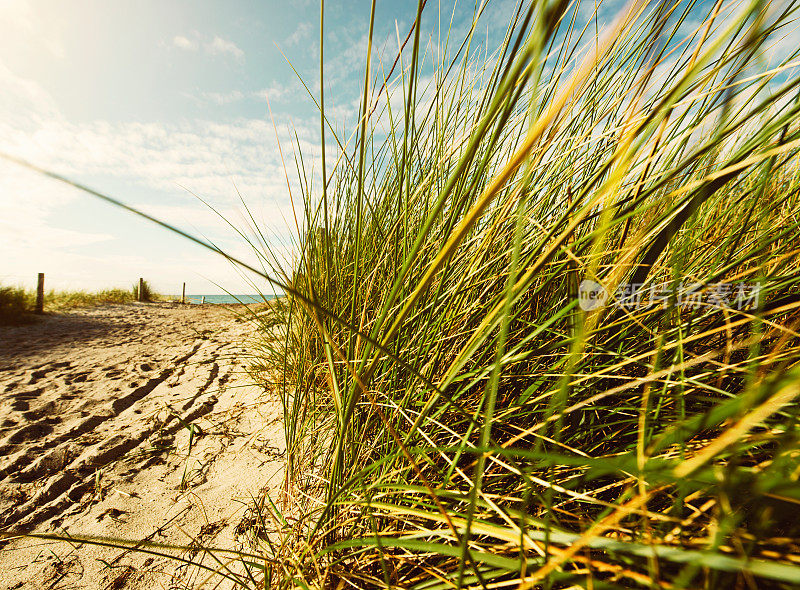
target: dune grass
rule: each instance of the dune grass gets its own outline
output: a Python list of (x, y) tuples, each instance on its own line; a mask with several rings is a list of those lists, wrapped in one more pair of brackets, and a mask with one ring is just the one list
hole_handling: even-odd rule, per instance
[[(799, 79), (789, 54), (772, 70), (765, 62), (797, 16), (797, 6), (753, 3), (632, 3), (603, 31), (581, 21), (577, 4), (538, 2), (518, 6), (502, 44), (486, 57), (470, 33), (455, 54), (426, 52), (416, 30), (400, 76), (385, 93), (368, 56), (360, 119), (352, 146), (322, 118), (322, 130), (344, 150), (319, 185), (306, 190), (299, 266), (284, 274), (294, 292), (284, 333), (283, 388), (288, 453), (286, 511), (296, 516), (288, 545), (264, 540), (261, 547), (287, 560), (267, 573), (286, 584), (336, 588), (572, 587), (789, 588), (800, 584), (800, 502), (797, 398), (800, 394), (798, 215)], [(609, 297), (595, 310), (578, 305), (584, 279), (600, 285)], [(389, 97), (403, 96), (399, 113)]]
[[(63, 311), (83, 307), (89, 307), (108, 304), (118, 304), (129, 303), (137, 300), (138, 283), (130, 290), (115, 288), (92, 292), (79, 290), (50, 290), (45, 292), (44, 301), (44, 313)], [(0, 323), (7, 324), (24, 323), (33, 320), (36, 298), (36, 291), (19, 287), (0, 287)], [(162, 298), (145, 282), (145, 301), (157, 301)]]
[(129, 290), (115, 288), (92, 292), (76, 290), (70, 291), (50, 291), (45, 294), (45, 311), (57, 311), (82, 307), (86, 307), (107, 304), (115, 304), (128, 303), (136, 300), (136, 294)]
[[(144, 280), (142, 283), (142, 295), (141, 300), (147, 302), (155, 301), (161, 299), (161, 296), (153, 290), (148, 281)], [(133, 284), (131, 289), (134, 299), (139, 300), (139, 283), (137, 282)]]
[(0, 286), (0, 325), (18, 323), (24, 321), (27, 312), (32, 312), (35, 304), (35, 294), (33, 300), (30, 299), (30, 293), (23, 288), (6, 286), (7, 287)]

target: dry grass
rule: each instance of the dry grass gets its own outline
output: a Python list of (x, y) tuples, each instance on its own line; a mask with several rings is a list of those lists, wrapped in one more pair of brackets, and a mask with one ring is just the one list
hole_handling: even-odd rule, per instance
[[(117, 288), (92, 292), (76, 290), (62, 291), (52, 290), (45, 292), (44, 303), (44, 312), (59, 312), (77, 308), (111, 304), (118, 304), (129, 303), (137, 300), (135, 289), (131, 291)], [(34, 319), (33, 314), (35, 309), (36, 295), (35, 291), (19, 287), (0, 287), (0, 323), (9, 324), (29, 322)], [(157, 301), (162, 297), (153, 291), (148, 286), (146, 301)]]

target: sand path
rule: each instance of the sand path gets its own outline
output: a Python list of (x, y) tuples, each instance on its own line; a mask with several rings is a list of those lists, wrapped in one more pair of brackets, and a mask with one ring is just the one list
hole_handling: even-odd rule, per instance
[[(101, 307), (48, 317), (35, 325), (0, 328), (0, 530), (80, 534), (185, 545), (193, 544), (239, 549), (252, 519), (253, 499), (266, 490), (275, 498), (281, 483), (284, 443), (278, 408), (263, 390), (249, 384), (240, 347), (253, 329), (248, 321), (238, 321), (223, 307), (161, 304), (136, 304)], [(0, 588), (194, 588), (203, 586), (209, 571), (161, 557), (111, 548), (26, 538), (0, 545)], [(183, 558), (212, 567), (219, 565), (202, 551), (172, 551)], [(206, 587), (214, 587), (220, 578), (213, 576)]]

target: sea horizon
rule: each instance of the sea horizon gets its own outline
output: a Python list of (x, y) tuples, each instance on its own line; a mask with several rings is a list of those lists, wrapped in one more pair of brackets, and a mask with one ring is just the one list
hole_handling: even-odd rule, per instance
[[(271, 300), (276, 298), (276, 295), (244, 294), (186, 294), (186, 303), (198, 304), (203, 301), (207, 304), (221, 304), (260, 303)], [(180, 295), (173, 295), (172, 297), (180, 298)]]

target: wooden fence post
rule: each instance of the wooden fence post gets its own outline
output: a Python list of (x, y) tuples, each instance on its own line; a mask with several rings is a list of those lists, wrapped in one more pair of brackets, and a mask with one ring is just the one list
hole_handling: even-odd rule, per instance
[(140, 303), (144, 301), (144, 279), (140, 277), (139, 280), (138, 288), (137, 299)]
[(35, 313), (39, 314), (43, 314), (44, 294), (44, 273), (38, 273), (37, 291), (36, 298), (35, 309)]
[(186, 283), (184, 282), (182, 288), (181, 304), (185, 304), (185, 297)]

